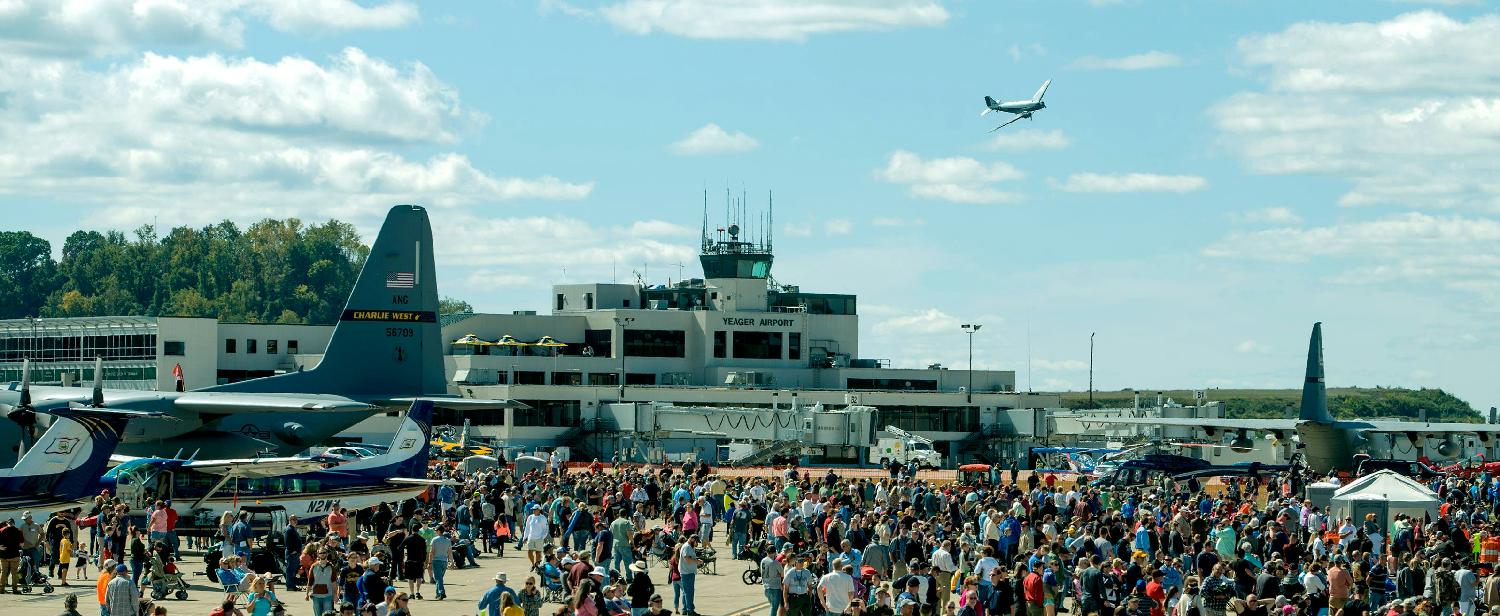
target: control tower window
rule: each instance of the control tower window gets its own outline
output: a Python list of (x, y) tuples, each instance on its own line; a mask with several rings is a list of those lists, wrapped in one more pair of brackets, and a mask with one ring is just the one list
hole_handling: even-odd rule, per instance
[(585, 309), (590, 310), (594, 309), (594, 294), (590, 292), (585, 294), (584, 298), (585, 300)]
[(733, 356), (737, 359), (782, 359), (783, 332), (737, 331), (733, 335)]
[(716, 358), (726, 358), (727, 336), (725, 331), (714, 331), (713, 356)]

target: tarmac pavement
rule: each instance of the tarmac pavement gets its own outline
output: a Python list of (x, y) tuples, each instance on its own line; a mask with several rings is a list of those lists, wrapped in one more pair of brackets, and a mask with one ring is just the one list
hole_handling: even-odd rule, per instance
[[(493, 584), (492, 577), (497, 571), (507, 572), (510, 586), (519, 589), (529, 574), (529, 564), (524, 553), (513, 549), (510, 545), (504, 559), (482, 554), (478, 560), (480, 567), (448, 571), (445, 581), (449, 598), (443, 601), (432, 600), (435, 593), (432, 583), (423, 584), (422, 594), (428, 599), (409, 603), (414, 616), (471, 616), (477, 613), (477, 601)], [(767, 615), (766, 603), (761, 585), (748, 586), (742, 583), (740, 576), (750, 563), (726, 558), (730, 548), (723, 544), (727, 536), (720, 524), (713, 545), (719, 555), (715, 574), (699, 573), (695, 595), (697, 611), (705, 616)], [(84, 581), (69, 579), (70, 588), (57, 587), (53, 594), (42, 594), (39, 587), (28, 595), (0, 594), (0, 616), (56, 616), (63, 613), (63, 597), (71, 592), (79, 594), (79, 612), (85, 616), (100, 614), (94, 587), (95, 574), (91, 570)], [(203, 574), (203, 562), (200, 556), (185, 553), (183, 562), (192, 590), (188, 599), (181, 601), (169, 598), (159, 603), (167, 608), (169, 615), (205, 616), (219, 605), (224, 596), (219, 586), (211, 583)], [(310, 602), (304, 601), (301, 592), (290, 593), (278, 588), (279, 597), (286, 602), (288, 616), (313, 616)], [(650, 572), (667, 609), (672, 609), (672, 591), (664, 565), (652, 562)], [(552, 615), (559, 605), (547, 602), (540, 613), (544, 616)], [(406, 592), (405, 582), (396, 586)], [(744, 611), (758, 606), (755, 612)]]

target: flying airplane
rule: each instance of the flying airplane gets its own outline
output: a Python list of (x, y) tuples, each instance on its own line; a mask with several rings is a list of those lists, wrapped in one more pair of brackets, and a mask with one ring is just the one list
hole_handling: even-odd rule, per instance
[(1310, 337), (1299, 419), (1157, 418), (1090, 418), (1082, 421), (1086, 424), (1166, 426), (1196, 428), (1213, 438), (1220, 430), (1239, 433), (1233, 445), (1244, 450), (1253, 447), (1252, 432), (1268, 433), (1278, 440), (1293, 434), (1307, 466), (1316, 471), (1352, 470), (1357, 451), (1367, 448), (1369, 434), (1403, 435), (1416, 449), (1423, 450), (1429, 436), (1444, 439), (1437, 449), (1439, 455), (1450, 456), (1458, 453), (1459, 445), (1450, 438), (1455, 435), (1477, 435), (1485, 444), (1500, 433), (1500, 425), (1475, 423), (1402, 421), (1336, 420), (1330, 413), (1327, 402), (1322, 344), (1321, 323), (1315, 323)]
[[(125, 429), (119, 453), (133, 455), (190, 455), (199, 452), (246, 459), (262, 452), (292, 456), (382, 410), (404, 407), (415, 399), (448, 397), (444, 367), (431, 227), (425, 208), (402, 204), (389, 210), (319, 364), (311, 369), (182, 392), (104, 390), (97, 378), (92, 394), (80, 388), (30, 385), (29, 364), (23, 371), (23, 381), (0, 388), (0, 410), (21, 426), (22, 442), (28, 445), (36, 426), (36, 413), (78, 404), (158, 413), (161, 417), (132, 419)], [(512, 402), (450, 398), (439, 404), (447, 408), (520, 406)]]
[(140, 414), (133, 412), (75, 406), (58, 408), (48, 411), (56, 416), (50, 427), (12, 468), (0, 469), (0, 520), (20, 520), (22, 512), (30, 511), (36, 520), (44, 520), (54, 512), (78, 507), (98, 493), (100, 477), (119, 442), (127, 421)]
[(199, 460), (140, 458), (127, 460), (110, 470), (99, 483), (138, 514), (157, 500), (171, 500), (181, 516), (179, 529), (188, 535), (200, 530), (212, 532), (223, 513), (247, 504), (280, 506), (303, 521), (320, 518), (339, 506), (353, 510), (414, 497), (444, 481), (427, 479), (434, 401), (419, 400), (412, 403), (387, 452), (326, 468), (321, 460), (302, 458)]
[(1047, 79), (1040, 87), (1031, 99), (1027, 100), (1000, 102), (989, 96), (985, 97), (986, 108), (980, 112), (981, 117), (995, 111), (1016, 114), (1016, 117), (988, 131), (994, 132), (1020, 119), (1031, 119), (1034, 113), (1046, 108), (1046, 104), (1042, 100), (1050, 84), (1051, 79)]

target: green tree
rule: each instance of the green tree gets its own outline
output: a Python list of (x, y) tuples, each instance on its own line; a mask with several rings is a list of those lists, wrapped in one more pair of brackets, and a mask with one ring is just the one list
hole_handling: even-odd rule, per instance
[(50, 243), (25, 231), (0, 231), (0, 318), (17, 318), (29, 316), (39, 316), (55, 283), (57, 264), (52, 260)]
[(440, 299), (439, 306), (439, 314), (469, 313), (473, 313), (473, 308), (467, 301), (457, 298), (444, 296)]

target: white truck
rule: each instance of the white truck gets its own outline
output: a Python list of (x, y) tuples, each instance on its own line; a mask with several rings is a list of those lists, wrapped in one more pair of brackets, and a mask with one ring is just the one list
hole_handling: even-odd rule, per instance
[(933, 440), (910, 433), (893, 426), (886, 426), (884, 433), (890, 436), (880, 436), (870, 458), (884, 467), (895, 461), (902, 463), (915, 462), (918, 467), (936, 469), (941, 467), (942, 457), (933, 447)]

